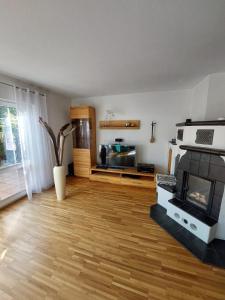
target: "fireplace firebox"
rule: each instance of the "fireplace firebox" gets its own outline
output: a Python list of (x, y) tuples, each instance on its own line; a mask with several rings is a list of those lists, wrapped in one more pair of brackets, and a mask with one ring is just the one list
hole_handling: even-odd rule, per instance
[(197, 148), (200, 152), (188, 150), (181, 158), (177, 167), (176, 184), (176, 193), (175, 197), (184, 207), (184, 209), (192, 209), (193, 212), (202, 216), (208, 217), (218, 222), (220, 209), (224, 191), (225, 181), (225, 161), (219, 155), (207, 153), (201, 153), (201, 148)]
[(202, 210), (206, 212), (210, 215), (210, 211), (212, 202), (212, 198), (214, 189), (214, 182), (208, 179), (197, 176), (190, 174), (191, 173), (184, 172), (184, 176), (183, 193), (182, 192), (183, 200), (188, 204), (190, 204), (197, 208)]

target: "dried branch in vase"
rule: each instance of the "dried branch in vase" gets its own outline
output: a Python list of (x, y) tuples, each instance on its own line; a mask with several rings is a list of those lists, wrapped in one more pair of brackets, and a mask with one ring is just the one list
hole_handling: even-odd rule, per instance
[(72, 127), (69, 131), (65, 132), (68, 128), (70, 125), (70, 123), (66, 124), (65, 125), (61, 127), (57, 136), (57, 140), (53, 131), (47, 122), (46, 122), (40, 117), (39, 116), (39, 121), (40, 123), (46, 130), (49, 135), (53, 145), (56, 159), (56, 165), (58, 166), (62, 166), (63, 160), (64, 149), (65, 141), (66, 137), (70, 135), (76, 128), (77, 127)]

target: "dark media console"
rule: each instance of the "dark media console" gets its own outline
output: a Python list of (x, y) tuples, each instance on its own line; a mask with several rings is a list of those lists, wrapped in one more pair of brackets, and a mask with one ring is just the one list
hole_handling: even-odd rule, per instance
[(101, 164), (97, 164), (96, 167), (96, 168), (101, 169), (108, 169), (108, 165)]
[(154, 164), (148, 164), (142, 163), (138, 163), (137, 166), (137, 171), (139, 172), (154, 173), (155, 169), (155, 168)]
[[(148, 164), (138, 163), (137, 168), (137, 172), (149, 173), (153, 173), (155, 172), (155, 168), (154, 164)], [(96, 167), (98, 169), (108, 169), (108, 168), (116, 170), (124, 170), (128, 169), (128, 167), (120, 166), (111, 166), (104, 164), (97, 164)]]
[(112, 166), (99, 164), (95, 166), (97, 167), (95, 168), (102, 169), (108, 169), (109, 168), (117, 170), (118, 168), (118, 170), (122, 170), (127, 169), (127, 167), (121, 166)]

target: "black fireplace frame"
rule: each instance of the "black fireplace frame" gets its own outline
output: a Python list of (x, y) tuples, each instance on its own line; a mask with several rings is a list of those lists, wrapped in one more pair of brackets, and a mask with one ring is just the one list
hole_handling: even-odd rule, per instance
[[(220, 208), (224, 192), (225, 182), (225, 162), (221, 155), (222, 151), (225, 157), (225, 151), (206, 148), (201, 147), (187, 146), (183, 145), (179, 147), (183, 150), (187, 150), (185, 154), (180, 157), (177, 165), (176, 174), (176, 192), (175, 197), (184, 207), (189, 208), (205, 216), (218, 221), (220, 210)], [(213, 188), (211, 196), (211, 200), (207, 211), (195, 205), (191, 206), (192, 203), (188, 201), (185, 201), (183, 191), (183, 185), (185, 181), (185, 171), (191, 175), (205, 179), (213, 182)]]
[[(215, 180), (212, 180), (208, 178), (196, 175), (186, 171), (184, 171), (183, 174), (183, 178), (181, 198), (183, 202), (187, 205), (199, 210), (200, 211), (205, 214), (209, 216), (210, 216), (213, 203), (213, 197), (215, 189)], [(209, 196), (207, 206), (206, 204), (206, 209), (204, 209), (188, 200), (187, 199), (188, 185), (189, 177), (190, 175), (195, 177), (203, 179), (210, 182), (211, 183), (210, 188)]]

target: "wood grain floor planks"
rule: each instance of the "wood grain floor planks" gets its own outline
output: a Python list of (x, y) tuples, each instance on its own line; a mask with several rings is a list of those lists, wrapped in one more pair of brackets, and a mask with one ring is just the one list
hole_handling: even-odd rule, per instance
[(155, 203), (155, 193), (148, 190), (132, 187), (126, 187), (89, 181), (88, 179), (69, 178), (67, 185), (68, 198), (61, 202), (56, 202), (54, 188), (36, 196), (30, 202), (25, 199), (0, 211), (0, 299), (37, 300), (41, 299), (50, 300), (76, 299), (81, 300), (140, 300), (150, 299), (155, 300), (167, 299), (172, 300), (218, 300), (225, 299), (225, 270), (211, 267), (200, 262), (160, 227), (149, 218), (149, 205)]

